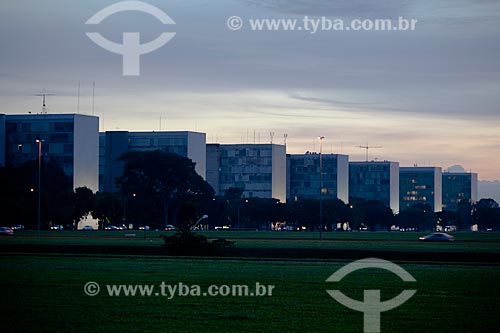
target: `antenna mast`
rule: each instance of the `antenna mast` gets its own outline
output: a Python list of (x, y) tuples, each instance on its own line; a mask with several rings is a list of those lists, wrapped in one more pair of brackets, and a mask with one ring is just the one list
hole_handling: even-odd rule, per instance
[(46, 104), (46, 97), (49, 96), (55, 96), (55, 94), (47, 93), (46, 93), (44, 89), (43, 92), (34, 96), (37, 96), (42, 97), (42, 110), (41, 114), (47, 114), (48, 110)]
[(95, 107), (95, 81), (93, 82), (92, 97), (92, 115), (94, 115)]
[(368, 162), (368, 153), (369, 149), (374, 148), (384, 148), (381, 146), (369, 146), (367, 142), (366, 146), (362, 146), (362, 145), (356, 147), (361, 148), (366, 150), (366, 162)]

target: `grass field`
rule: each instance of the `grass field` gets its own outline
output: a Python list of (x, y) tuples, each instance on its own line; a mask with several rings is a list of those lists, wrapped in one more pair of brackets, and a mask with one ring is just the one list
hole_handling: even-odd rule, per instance
[[(428, 263), (414, 259), (402, 266), (416, 278), (417, 283), (404, 283), (397, 277), (383, 270), (367, 269), (352, 273), (339, 283), (326, 283), (326, 279), (338, 269), (352, 260), (316, 260), (312, 258), (294, 260), (226, 259), (169, 258), (165, 256), (107, 255), (84, 253), (89, 246), (115, 247), (120, 246), (132, 249), (146, 247), (161, 248), (160, 232), (148, 232), (146, 240), (139, 231), (136, 238), (125, 238), (123, 232), (43, 232), (41, 238), (34, 237), (33, 232), (25, 231), (14, 237), (0, 237), (0, 250), (16, 245), (66, 245), (82, 250), (78, 253), (25, 253), (0, 251), (0, 282), (3, 287), (0, 308), (4, 324), (1, 331), (61, 331), (102, 331), (117, 332), (132, 331), (151, 332), (156, 331), (187, 332), (363, 332), (363, 314), (346, 308), (333, 300), (325, 291), (329, 289), (339, 289), (351, 297), (362, 301), (364, 289), (382, 289), (382, 300), (390, 299), (405, 289), (417, 289), (416, 295), (402, 306), (382, 314), (382, 332), (490, 332), (497, 331), (497, 322), (500, 311), (500, 265), (497, 261), (482, 263)], [(272, 252), (281, 249), (333, 249), (339, 251), (384, 251), (422, 253), (447, 252), (500, 254), (500, 234), (455, 233), (456, 242), (448, 244), (429, 244), (416, 241), (420, 233), (325, 233), (325, 241), (319, 242), (315, 233), (211, 232), (208, 237), (226, 237), (236, 241), (235, 246), (241, 249), (262, 248)], [(214, 297), (178, 296), (171, 299), (160, 296), (108, 296), (105, 287), (112, 284), (153, 285), (157, 291), (161, 282), (168, 284), (200, 285), (203, 291), (211, 285), (262, 284), (275, 286), (272, 297)], [(82, 287), (91, 280), (100, 284), (101, 292), (95, 297), (86, 296)]]
[[(362, 332), (362, 314), (343, 307), (327, 295), (326, 290), (338, 287), (324, 281), (342, 265), (336, 264), (184, 260), (138, 259), (26, 256), (0, 256), (2, 290), (0, 305), (5, 326), (11, 331), (108, 331), (233, 332)], [(417, 288), (417, 294), (401, 307), (382, 314), (382, 332), (432, 332), (439, 331), (462, 332), (496, 332), (500, 299), (500, 268), (496, 266), (471, 266), (405, 265), (406, 269), (417, 279), (416, 285), (402, 283), (397, 277), (380, 270), (364, 270), (348, 275), (338, 288), (351, 297), (361, 299), (363, 289), (381, 289), (383, 299), (391, 298), (405, 288)], [(200, 285), (205, 288), (213, 284), (268, 284), (276, 285), (272, 297), (176, 297), (170, 300), (165, 297), (115, 297), (107, 296), (103, 290), (105, 284), (147, 284), (158, 285), (163, 281), (168, 284)], [(92, 297), (84, 295), (83, 286), (88, 281), (98, 282), (102, 288), (98, 296)]]
[[(345, 233), (337, 232), (324, 233), (324, 241), (320, 242), (318, 233), (308, 232), (214, 232), (202, 232), (209, 238), (226, 238), (235, 242), (235, 246), (239, 248), (285, 248), (356, 250), (401, 251), (470, 252), (481, 252), (500, 253), (500, 233), (454, 233), (456, 241), (452, 243), (425, 243), (418, 241), (418, 237), (427, 233), (371, 232), (364, 232)], [(0, 244), (50, 244), (77, 245), (101, 245), (144, 246), (157, 247), (162, 245), (163, 241), (159, 236), (163, 234), (170, 234), (174, 232), (163, 232), (149, 231), (144, 239), (144, 231), (48, 231), (42, 232), (42, 237), (37, 239), (35, 231), (17, 232), (18, 237), (6, 237), (0, 238)], [(137, 237), (125, 237), (125, 234), (135, 234)]]

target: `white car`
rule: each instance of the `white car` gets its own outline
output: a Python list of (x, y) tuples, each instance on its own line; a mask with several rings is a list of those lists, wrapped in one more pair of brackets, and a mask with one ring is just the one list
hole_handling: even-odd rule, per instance
[(454, 237), (448, 234), (439, 232), (435, 232), (426, 236), (419, 237), (420, 242), (421, 241), (432, 242), (449, 242), (454, 241)]

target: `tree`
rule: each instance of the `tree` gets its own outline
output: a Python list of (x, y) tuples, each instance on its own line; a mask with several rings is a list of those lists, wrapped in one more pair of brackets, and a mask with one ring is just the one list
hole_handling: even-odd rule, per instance
[(215, 196), (212, 200), (212, 202), (208, 203), (206, 210), (207, 216), (208, 214), (207, 224), (212, 227), (225, 225), (230, 224), (229, 216), (230, 212), (230, 206), (228, 201), (222, 196)]
[(189, 202), (199, 204), (199, 201), (210, 200), (214, 197), (214, 192), (212, 188), (201, 176), (196, 173), (195, 167), (195, 163), (189, 159), (176, 154), (157, 151), (133, 151), (127, 152), (119, 158), (124, 164), (124, 170), (122, 176), (117, 180), (123, 197), (128, 198), (135, 194), (140, 198), (147, 199), (157, 204), (160, 209), (164, 226), (176, 223), (177, 213), (184, 203)]
[(241, 188), (237, 188), (231, 187), (227, 189), (226, 189), (224, 194), (224, 198), (227, 200), (239, 200), (243, 197), (243, 193), (245, 191)]
[(90, 214), (93, 210), (95, 206), (95, 196), (92, 190), (86, 187), (79, 187), (74, 190), (73, 196), (73, 216), (72, 220), (74, 225), (74, 230), (78, 229), (78, 225), (82, 219)]
[(372, 231), (374, 231), (380, 228), (384, 229), (389, 227), (393, 224), (393, 220), (394, 216), (392, 210), (384, 205), (382, 202), (375, 200), (369, 200), (361, 203), (353, 208), (359, 211), (362, 223)]
[(472, 206), (471, 202), (467, 201), (460, 201), (457, 206), (457, 212), (460, 216), (462, 223), (463, 224), (458, 227), (461, 229), (470, 229), (471, 225), (473, 224), (472, 215), (473, 206)]
[(281, 222), (285, 220), (285, 216), (283, 207), (284, 205), (278, 199), (264, 198), (251, 198), (242, 203), (240, 210), (241, 226), (256, 229), (264, 229), (269, 230), (270, 224), (276, 222)]
[[(0, 168), (0, 213), (0, 218), (4, 221), (9, 221), (10, 224), (23, 224), (28, 229), (35, 229), (37, 222), (38, 172), (38, 161), (29, 161), (18, 166), (9, 166)], [(42, 161), (41, 206), (41, 228), (45, 229), (52, 225), (60, 224), (65, 225), (72, 220), (73, 208), (71, 179), (67, 176), (59, 165), (54, 160)]]
[(463, 226), (463, 222), (461, 217), (459, 213), (455, 211), (445, 210), (435, 213), (440, 225), (445, 226), (457, 226), (455, 227), (460, 228)]
[(327, 228), (327, 229), (332, 231), (337, 229), (337, 224), (342, 224), (350, 221), (351, 217), (351, 210), (350, 206), (345, 204), (342, 200), (338, 199), (328, 199), (323, 201), (323, 210), (324, 224)]
[(115, 225), (120, 224), (123, 217), (123, 213), (121, 197), (118, 193), (106, 192), (97, 192), (95, 195), (95, 203), (93, 209), (91, 213), (93, 218), (98, 220), (100, 224), (100, 228), (103, 229), (109, 225)]
[(494, 200), (490, 198), (482, 199), (473, 205), (472, 212), (472, 217), (473, 223), (478, 225), (479, 229), (483, 231), (489, 229), (496, 230), (500, 231), (500, 211), (499, 204)]
[(424, 206), (419, 205), (415, 205), (402, 211), (395, 217), (394, 222), (395, 225), (401, 228), (415, 228), (421, 231), (429, 230), (433, 230), (436, 226), (437, 220), (436, 216), (433, 211), (428, 209), (425, 209), (422, 207), (429, 208)]

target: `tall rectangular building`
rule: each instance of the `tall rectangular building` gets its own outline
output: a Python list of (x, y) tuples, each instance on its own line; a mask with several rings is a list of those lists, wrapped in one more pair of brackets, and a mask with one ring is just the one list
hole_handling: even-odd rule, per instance
[(230, 188), (239, 188), (243, 189), (245, 197), (274, 198), (278, 199), (282, 202), (286, 202), (286, 147), (282, 145), (270, 144), (213, 144), (207, 146), (207, 167), (208, 181), (216, 191), (217, 195), (224, 195), (225, 191)]
[(99, 118), (92, 116), (77, 114), (22, 114), (18, 115), (8, 115), (0, 117), (0, 133), (4, 131), (3, 139), (4, 158), (0, 157), (0, 163), (7, 165), (19, 165), (27, 161), (38, 159), (38, 146), (37, 139), (42, 140), (42, 159), (56, 162), (72, 180), (73, 188), (86, 186), (94, 191), (98, 191), (98, 136)]
[(6, 117), (4, 114), (0, 114), (0, 167), (1, 167), (5, 166), (5, 138), (6, 140), (5, 125)]
[(443, 210), (448, 210), (457, 211), (459, 202), (467, 202), (473, 204), (478, 200), (478, 177), (477, 173), (452, 173), (444, 172), (442, 175), (443, 197)]
[(196, 163), (195, 168), (199, 175), (206, 179), (206, 137), (205, 133), (185, 131), (159, 132), (139, 132), (117, 131), (108, 131), (106, 132), (101, 132), (99, 138), (99, 167), (100, 191), (107, 192), (115, 192), (118, 190), (116, 184), (116, 179), (122, 175), (123, 169), (123, 163), (117, 160), (122, 154), (128, 151), (134, 151), (161, 150), (165, 152), (174, 153), (189, 158)]
[(407, 209), (418, 203), (429, 204), (434, 211), (437, 212), (442, 210), (442, 169), (439, 167), (400, 167), (400, 209), (402, 210)]
[[(287, 155), (287, 174), (288, 180), (287, 187), (289, 188), (288, 193), (287, 200), (296, 201), (306, 199), (320, 199), (320, 155), (315, 153), (309, 153), (307, 154), (299, 154)], [(323, 178), (322, 195), (323, 199), (333, 199), (337, 198), (348, 204), (349, 198), (349, 164), (347, 155), (329, 154), (321, 154), (322, 164), (322, 172)]]
[(399, 212), (399, 163), (386, 161), (373, 161), (369, 162), (349, 162), (349, 196), (360, 198), (366, 200), (378, 200), (395, 212)]
[(206, 144), (206, 180), (213, 188), (216, 194), (219, 195), (220, 193), (220, 170), (221, 172), (220, 163), (220, 144)]

